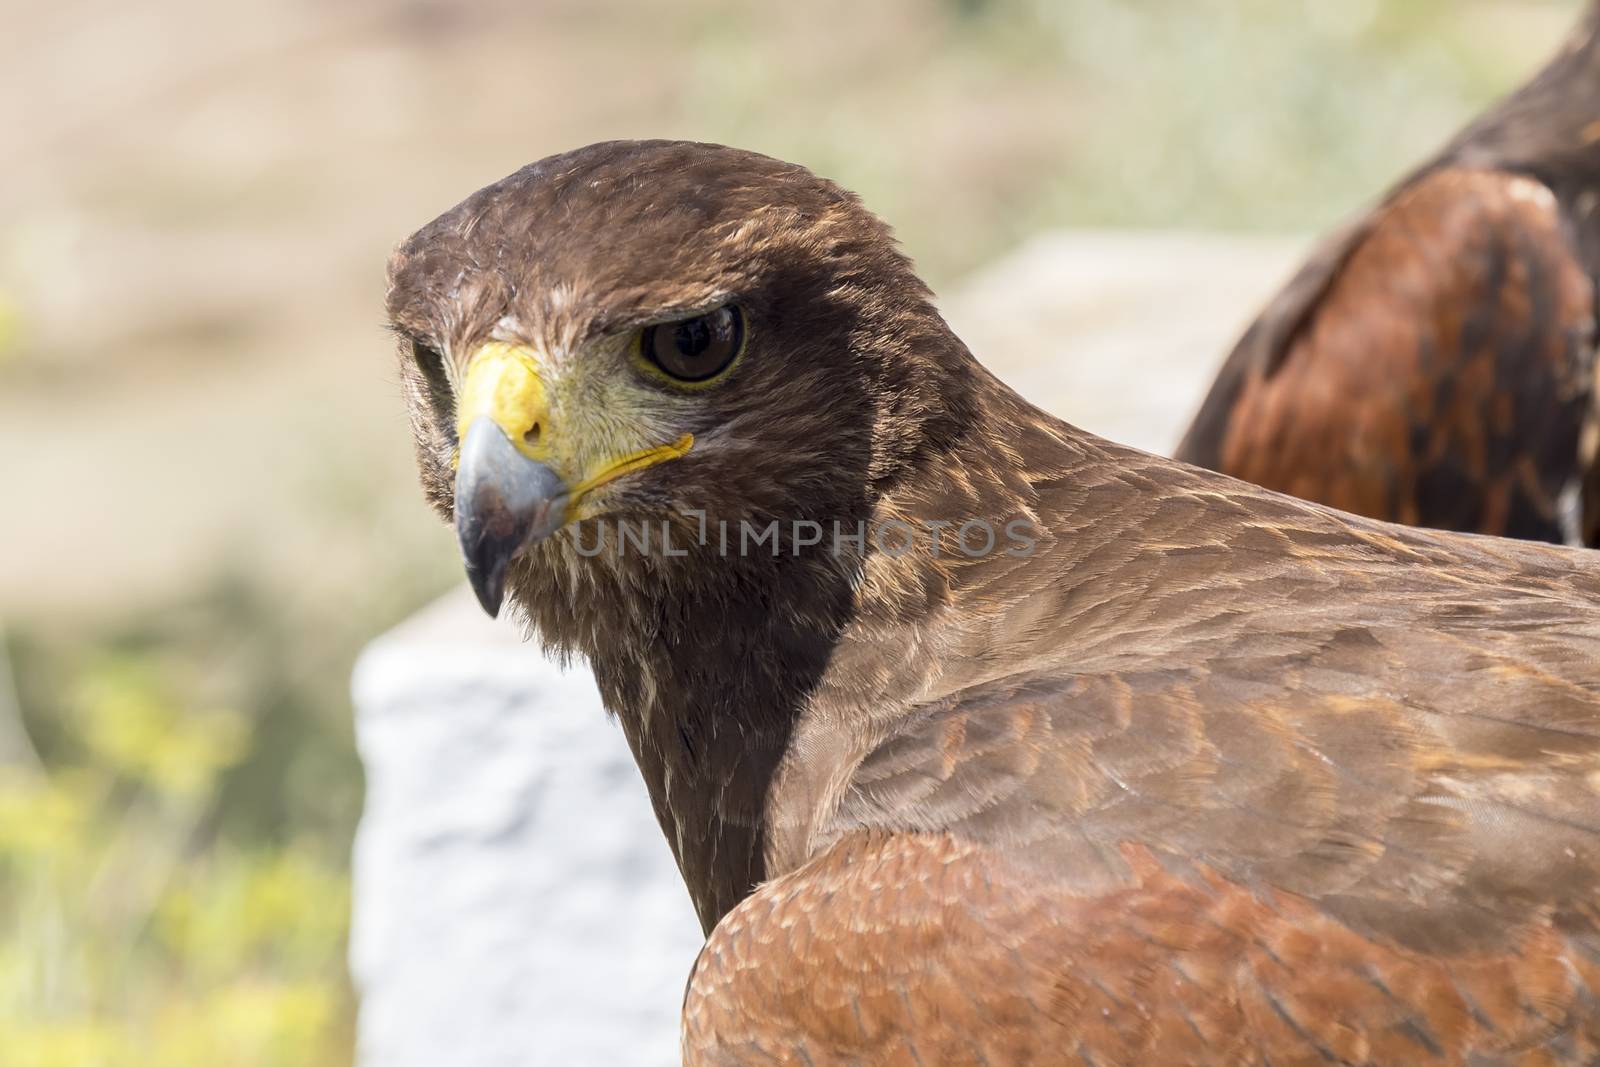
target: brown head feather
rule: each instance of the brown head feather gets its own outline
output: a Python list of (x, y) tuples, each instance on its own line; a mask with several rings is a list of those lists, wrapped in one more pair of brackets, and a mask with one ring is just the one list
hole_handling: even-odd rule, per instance
[[(927, 471), (974, 423), (970, 359), (933, 309), (931, 297), (884, 227), (853, 195), (797, 166), (721, 146), (668, 142), (600, 144), (535, 163), (471, 196), (407, 240), (390, 261), (389, 315), (402, 337), (426, 491), (448, 518), (453, 418), (443, 377), (428, 370), (434, 358), (463, 361), (498, 329), (530, 344), (577, 349), (592, 336), (626, 330), (668, 312), (736, 301), (749, 319), (749, 350), (727, 385), (707, 391), (689, 430), (700, 442), (691, 454), (618, 488), (607, 519), (653, 521), (673, 515), (686, 542), (697, 511), (708, 524), (808, 520), (853, 531), (886, 493)], [(861, 559), (819, 554), (702, 558), (610, 552), (584, 559), (574, 546), (598, 543), (598, 533), (580, 524), (535, 547), (512, 573), (512, 595), (548, 646), (590, 659), (611, 708), (620, 712), (687, 876), (717, 888), (695, 893), (708, 924), (761, 876), (759, 829), (766, 786), (800, 705), (822, 671), (853, 606)], [(717, 819), (737, 841), (719, 841), (704, 815), (674, 813), (674, 801), (690, 794), (718, 796)]]

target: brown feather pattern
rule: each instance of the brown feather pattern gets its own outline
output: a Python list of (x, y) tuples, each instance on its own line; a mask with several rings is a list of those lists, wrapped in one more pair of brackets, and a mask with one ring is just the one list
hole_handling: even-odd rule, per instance
[(1325, 243), (1248, 330), (1229, 357), (1177, 452), (1178, 457), (1289, 493), (1373, 517), (1442, 528), (1593, 545), (1600, 536), (1594, 379), (1596, 278), (1600, 278), (1600, 139), (1595, 136), (1594, 101), (1600, 97), (1600, 24), (1593, 8), (1556, 58), (1525, 87), (1488, 112), (1368, 213)]
[[(1109, 443), (1039, 412), (984, 371), (950, 332), (884, 227), (847, 194), (797, 167), (715, 146), (646, 142), (601, 145), (545, 161), (475, 195), (406, 242), (391, 263), (390, 311), (410, 364), (420, 349), (463, 364), (490, 330), (512, 321), (522, 344), (555, 350), (715, 293), (747, 309), (751, 348), (735, 372), (686, 411), (693, 452), (607, 488), (609, 514), (687, 523), (685, 508), (717, 517), (1031, 521), (1039, 540), (1027, 556), (786, 546), (779, 556), (723, 557), (695, 545), (682, 557), (575, 551), (585, 520), (532, 547), (512, 571), (513, 597), (547, 646), (587, 658), (633, 749), (708, 936), (685, 1001), (685, 1063), (876, 1064), (1584, 1064), (1600, 1056), (1600, 579), (1585, 551), (1387, 525)], [(448, 406), (412, 391), (425, 489), (448, 515)]]

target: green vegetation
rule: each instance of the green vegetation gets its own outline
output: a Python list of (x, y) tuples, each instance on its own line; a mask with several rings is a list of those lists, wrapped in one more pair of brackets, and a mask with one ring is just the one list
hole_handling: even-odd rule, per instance
[(57, 722), (55, 753), (44, 768), (23, 758), (0, 770), (0, 1062), (12, 1067), (190, 1067), (348, 1064), (351, 1038), (351, 999), (342, 964), (349, 900), (344, 858), (334, 841), (312, 831), (272, 842), (241, 843), (219, 829), (225, 780), (263, 746), (249, 717), (237, 710), (189, 708), (147, 657), (99, 652), (77, 675)]

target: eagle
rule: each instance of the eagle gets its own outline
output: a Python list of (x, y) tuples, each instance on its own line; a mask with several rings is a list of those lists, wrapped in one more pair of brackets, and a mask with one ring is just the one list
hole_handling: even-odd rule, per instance
[(1471, 124), (1370, 211), (1326, 240), (1248, 329), (1226, 361), (1175, 455), (1183, 460), (1366, 516), (1439, 528), (1593, 546), (1600, 540), (1600, 409), (1595, 388), (1596, 292), (1600, 263), (1600, 0), (1591, 0), (1580, 24), (1538, 76)]
[(1112, 443), (1041, 412), (986, 371), (951, 331), (887, 227), (851, 194), (799, 166), (717, 144), (604, 142), (539, 161), (475, 193), (404, 241), (389, 263), (387, 299), (425, 494), (456, 530), (470, 583), (491, 614), (509, 603), (550, 651), (586, 660), (634, 755), (707, 937), (687, 985), (681, 1042), (685, 1064), (1096, 1065), (1593, 1064), (1600, 1055), (1600, 566), (1584, 549), (1386, 525)]

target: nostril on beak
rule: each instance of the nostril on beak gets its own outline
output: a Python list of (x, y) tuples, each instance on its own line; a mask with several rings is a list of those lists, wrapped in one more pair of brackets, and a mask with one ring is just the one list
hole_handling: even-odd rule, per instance
[(530, 428), (523, 435), (525, 442), (531, 445), (538, 445), (541, 434), (541, 424), (535, 421)]

